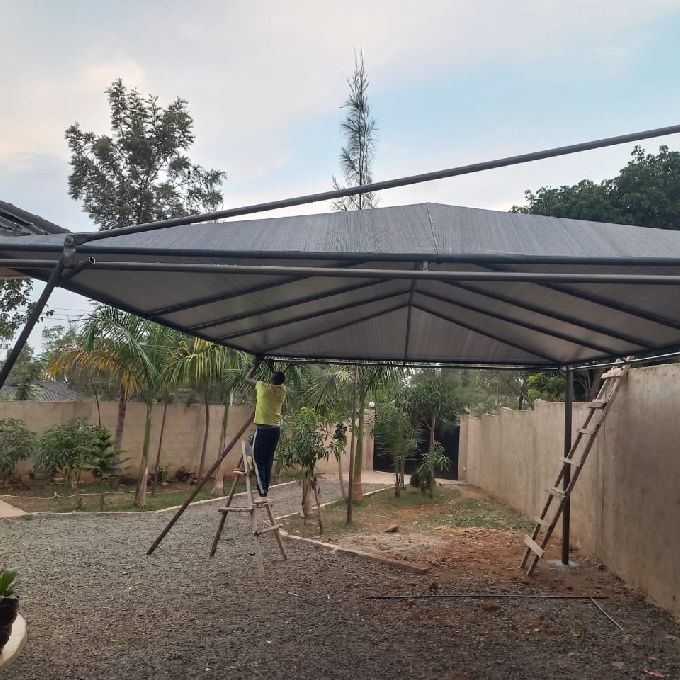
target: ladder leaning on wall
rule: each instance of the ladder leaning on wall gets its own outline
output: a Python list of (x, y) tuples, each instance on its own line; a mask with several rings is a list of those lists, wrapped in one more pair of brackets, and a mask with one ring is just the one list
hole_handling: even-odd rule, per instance
[[(526, 547), (521, 565), (528, 575), (532, 574), (543, 554), (579, 476), (585, 462), (595, 442), (629, 367), (626, 365), (616, 366), (602, 375), (603, 382), (597, 396), (588, 406), (588, 414), (582, 427), (578, 430), (577, 435), (567, 455), (560, 459), (561, 467), (554, 486), (548, 490), (548, 496), (540, 516), (535, 521), (535, 526), (531, 536), (525, 536), (524, 542)], [(561, 490), (560, 486), (568, 469), (572, 469), (571, 478), (566, 488)]]

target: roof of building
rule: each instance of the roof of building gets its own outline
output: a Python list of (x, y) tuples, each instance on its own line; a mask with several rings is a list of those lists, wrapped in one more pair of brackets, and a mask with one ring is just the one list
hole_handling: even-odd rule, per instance
[[(70, 388), (62, 381), (44, 380), (39, 380), (32, 386), (34, 388), (32, 396), (32, 400), (41, 401), (74, 401), (82, 399), (82, 395), (78, 392)], [(17, 384), (5, 384), (0, 390), (0, 398), (7, 399), (15, 399), (18, 388)]]

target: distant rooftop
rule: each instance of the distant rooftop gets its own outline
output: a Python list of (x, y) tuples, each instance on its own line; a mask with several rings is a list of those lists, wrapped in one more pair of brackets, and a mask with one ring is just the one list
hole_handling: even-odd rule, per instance
[(0, 234), (7, 236), (12, 235), (19, 236), (67, 233), (68, 230), (37, 215), (28, 212), (19, 208), (8, 202), (0, 201)]

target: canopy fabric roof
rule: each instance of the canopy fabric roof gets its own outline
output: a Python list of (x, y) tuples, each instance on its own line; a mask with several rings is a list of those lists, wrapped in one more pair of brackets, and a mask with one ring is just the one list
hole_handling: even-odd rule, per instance
[[(617, 275), (680, 276), (680, 232), (431, 204), (423, 204), (361, 211), (186, 225), (111, 237), (76, 246), (75, 262), (96, 261), (82, 269), (69, 270), (61, 286), (197, 336), (256, 354), (298, 359), (551, 367), (680, 348), (680, 308), (677, 281), (621, 279)], [(0, 257), (38, 259), (56, 263), (60, 259), (68, 233), (0, 239)], [(50, 270), (22, 267), (21, 272), (46, 279)], [(576, 281), (564, 275), (582, 275)]]

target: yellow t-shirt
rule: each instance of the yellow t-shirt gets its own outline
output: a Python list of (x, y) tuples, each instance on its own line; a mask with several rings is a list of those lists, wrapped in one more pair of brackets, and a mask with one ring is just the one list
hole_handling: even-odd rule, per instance
[(280, 426), (281, 422), (281, 414), (283, 402), (286, 394), (286, 389), (284, 385), (276, 385), (258, 380), (255, 385), (256, 391), (256, 398), (255, 423), (262, 425)]

